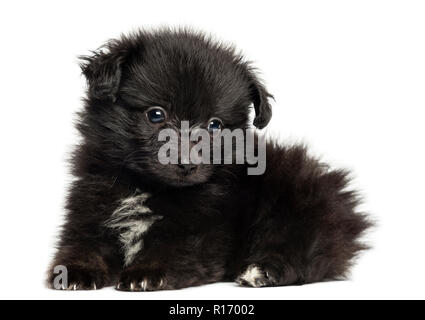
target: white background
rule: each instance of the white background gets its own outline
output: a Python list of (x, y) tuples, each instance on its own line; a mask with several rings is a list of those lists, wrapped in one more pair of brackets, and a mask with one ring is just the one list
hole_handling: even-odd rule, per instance
[[(0, 1), (0, 137), (1, 141), (0, 212), (0, 298), (104, 299), (233, 299), (424, 298), (425, 272), (424, 138), (425, 76), (425, 3), (420, 1), (188, 1)], [(304, 286), (260, 289), (241, 288), (233, 284), (217, 284), (177, 291), (148, 293), (124, 293), (109, 289), (92, 292), (57, 292), (43, 288), (44, 274), (52, 254), (58, 227), (63, 216), (64, 191), (69, 179), (65, 158), (78, 138), (72, 124), (74, 113), (80, 108), (85, 82), (81, 76), (76, 57), (100, 46), (105, 40), (140, 26), (148, 27), (163, 25), (188, 25), (213, 33), (219, 38), (236, 44), (260, 69), (270, 91), (275, 95), (274, 117), (267, 131), (285, 142), (303, 141), (310, 145), (312, 153), (335, 165), (353, 169), (356, 176), (356, 186), (362, 190), (365, 200), (362, 209), (369, 211), (378, 222), (378, 228), (367, 237), (374, 249), (362, 256), (349, 281), (323, 283)]]

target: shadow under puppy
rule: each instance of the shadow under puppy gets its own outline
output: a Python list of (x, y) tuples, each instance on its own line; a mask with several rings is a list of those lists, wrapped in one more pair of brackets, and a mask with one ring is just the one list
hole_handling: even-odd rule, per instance
[(257, 287), (301, 284), (344, 277), (357, 253), (366, 248), (359, 240), (360, 234), (370, 226), (365, 216), (355, 211), (358, 200), (355, 193), (346, 189), (349, 180), (344, 170), (330, 170), (327, 166), (308, 156), (302, 146), (285, 147), (268, 142), (266, 170), (263, 175), (247, 176), (247, 164), (212, 165), (176, 164), (162, 165), (158, 160), (158, 152), (163, 142), (158, 141), (158, 133), (165, 128), (178, 129), (180, 121), (188, 121), (190, 125), (210, 130), (248, 128), (250, 107), (255, 106), (254, 126), (264, 128), (271, 118), (270, 96), (251, 67), (233, 48), (219, 44), (202, 34), (184, 30), (150, 32), (141, 31), (112, 41), (89, 57), (83, 57), (82, 70), (89, 84), (84, 110), (79, 114), (78, 128), (83, 138), (72, 158), (74, 181), (70, 188), (67, 203), (67, 214), (56, 255), (49, 271), (48, 283), (51, 288), (55, 280), (54, 266), (67, 266), (69, 284), (58, 289), (94, 289), (114, 285), (120, 290), (140, 291), (182, 288), (221, 281), (235, 281), (242, 285)]

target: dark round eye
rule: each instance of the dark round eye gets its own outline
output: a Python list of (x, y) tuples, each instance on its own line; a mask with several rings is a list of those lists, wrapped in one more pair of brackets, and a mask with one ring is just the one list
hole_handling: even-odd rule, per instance
[(209, 122), (208, 127), (208, 131), (210, 132), (214, 132), (222, 129), (223, 125), (220, 119), (211, 119)]
[(158, 124), (164, 122), (166, 117), (165, 112), (163, 109), (154, 107), (156, 108), (152, 108), (147, 111), (147, 117), (150, 122), (154, 124)]

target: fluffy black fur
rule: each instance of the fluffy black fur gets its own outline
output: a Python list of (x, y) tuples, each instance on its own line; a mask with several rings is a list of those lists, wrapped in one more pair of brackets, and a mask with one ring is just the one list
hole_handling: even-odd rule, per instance
[[(248, 114), (253, 103), (256, 115), (253, 125), (264, 128), (271, 118), (270, 95), (249, 64), (231, 47), (219, 44), (203, 34), (184, 30), (162, 30), (151, 32), (141, 31), (112, 41), (91, 56), (82, 58), (82, 70), (89, 84), (84, 110), (79, 114), (78, 128), (83, 138), (72, 159), (75, 181), (71, 186), (67, 203), (67, 215), (57, 252), (49, 272), (48, 284), (52, 286), (54, 277), (53, 266), (62, 265), (68, 268), (70, 289), (90, 289), (113, 285), (122, 290), (146, 290), (175, 289), (221, 281), (236, 281), (242, 285), (255, 286), (276, 286), (308, 283), (344, 277), (355, 257), (365, 247), (358, 238), (370, 225), (365, 216), (355, 210), (359, 200), (355, 193), (347, 189), (349, 181), (345, 170), (331, 170), (324, 164), (308, 156), (303, 146), (284, 147), (270, 142), (267, 146), (267, 167), (264, 176), (247, 176), (246, 165), (200, 165), (194, 174), (182, 175), (177, 165), (162, 166), (156, 157), (160, 144), (157, 140), (158, 128), (148, 123), (145, 112), (150, 106), (160, 106), (168, 111), (167, 126), (173, 126), (181, 120), (188, 120), (192, 124), (204, 125), (212, 117), (219, 117), (229, 129), (249, 127)], [(147, 193), (151, 195), (144, 204), (152, 214), (162, 216), (143, 235), (143, 247), (129, 264), (125, 266), (120, 229), (107, 227), (112, 215), (125, 198)]]

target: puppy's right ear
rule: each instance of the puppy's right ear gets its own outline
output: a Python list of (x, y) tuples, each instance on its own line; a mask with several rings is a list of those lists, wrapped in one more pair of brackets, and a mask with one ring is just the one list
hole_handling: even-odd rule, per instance
[(86, 77), (88, 85), (88, 94), (89, 98), (115, 102), (121, 79), (122, 67), (125, 57), (125, 53), (120, 51), (116, 52), (105, 52), (99, 49), (90, 56), (80, 56), (80, 65), (83, 75)]

